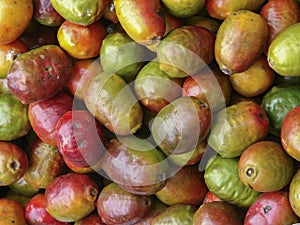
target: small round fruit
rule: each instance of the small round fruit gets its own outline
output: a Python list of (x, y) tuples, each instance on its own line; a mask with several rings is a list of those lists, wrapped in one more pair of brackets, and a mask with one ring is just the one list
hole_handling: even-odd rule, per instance
[(55, 178), (46, 189), (45, 193), (46, 207), (47, 212), (53, 217), (58, 220), (62, 222), (74, 222), (83, 218), (92, 212), (95, 208), (95, 203), (99, 192), (97, 184), (88, 176), (84, 174), (70, 173), (65, 174)]
[(33, 4), (32, 0), (1, 0), (0, 2), (1, 6), (0, 11), (0, 45), (7, 44), (12, 42), (16, 40), (25, 30), (30, 23), (33, 13)]
[(94, 23), (87, 26), (83, 26), (69, 22), (70, 21), (66, 21), (61, 24), (57, 33), (57, 38), (60, 46), (69, 54), (73, 57), (77, 59), (88, 59), (99, 55), (102, 42), (106, 34), (106, 32), (102, 24), (99, 22)]
[(6, 186), (11, 184), (19, 180), (24, 174), (28, 167), (28, 161), (27, 156), (23, 150), (19, 147), (11, 142), (2, 142), (1, 140), (0, 145), (0, 186)]
[(3, 225), (27, 225), (24, 214), (24, 210), (21, 204), (14, 200), (6, 198), (0, 198), (0, 224)]
[(34, 225), (69, 225), (72, 223), (62, 222), (61, 222), (52, 217), (46, 210), (45, 196), (41, 193), (34, 196), (29, 200), (25, 206), (25, 217), (29, 224)]
[(293, 160), (284, 150), (280, 144), (272, 141), (261, 141), (253, 144), (246, 148), (242, 154), (239, 160), (238, 167), (239, 172), (239, 176), (244, 185), (248, 186), (255, 190), (259, 192), (265, 192), (278, 191), (286, 186), (290, 181), (293, 175), (294, 169), (294, 164)]
[(247, 211), (244, 221), (244, 225), (270, 224), (271, 225), (293, 224), (298, 222), (299, 218), (295, 214), (291, 207), (289, 200), (289, 193), (282, 191), (277, 192), (270, 192), (262, 193), (250, 207)]

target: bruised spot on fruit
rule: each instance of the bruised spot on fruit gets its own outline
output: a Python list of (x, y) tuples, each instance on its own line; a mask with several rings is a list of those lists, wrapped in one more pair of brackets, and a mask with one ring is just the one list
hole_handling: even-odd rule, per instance
[(15, 161), (12, 161), (10, 164), (10, 168), (12, 168), (15, 172), (19, 167), (19, 163)]
[(264, 214), (268, 214), (268, 212), (273, 208), (271, 206), (267, 206), (263, 208)]

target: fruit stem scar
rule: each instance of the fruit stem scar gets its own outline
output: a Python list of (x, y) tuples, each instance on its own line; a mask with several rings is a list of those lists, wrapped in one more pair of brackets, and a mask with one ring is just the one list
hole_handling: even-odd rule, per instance
[(271, 206), (267, 206), (263, 208), (264, 214), (268, 214), (268, 212), (272, 209)]
[(246, 171), (246, 175), (249, 177), (251, 177), (255, 174), (255, 170), (252, 168), (248, 168)]

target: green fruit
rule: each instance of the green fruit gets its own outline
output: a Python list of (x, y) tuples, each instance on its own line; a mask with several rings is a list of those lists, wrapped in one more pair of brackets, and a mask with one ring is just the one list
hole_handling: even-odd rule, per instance
[(223, 157), (228, 158), (236, 157), (241, 155), (245, 148), (254, 143), (258, 141), (262, 140), (267, 136), (269, 123), (266, 115), (262, 108), (258, 104), (251, 101), (242, 101), (226, 108), (218, 112), (215, 116), (213, 125), (210, 133), (208, 139), (208, 144)]
[(169, 224), (176, 225), (193, 225), (193, 216), (197, 208), (195, 206), (184, 204), (177, 204), (170, 206), (151, 220), (151, 225), (165, 225)]
[(140, 45), (133, 41), (126, 33), (119, 32), (115, 32), (107, 35), (104, 39), (101, 46), (100, 53), (100, 58), (102, 67), (105, 72), (115, 73), (122, 77), (126, 82), (132, 82), (143, 64), (144, 56), (143, 58), (144, 52), (144, 48)]
[(102, 124), (109, 130), (114, 133), (118, 135), (128, 135), (134, 133), (141, 128), (143, 115), (142, 109), (138, 102), (138, 101), (130, 88), (122, 78), (116, 74), (109, 74), (104, 72), (99, 74), (95, 75), (87, 87), (84, 91), (84, 102), (89, 110), (101, 124)]
[(24, 136), (28, 133), (31, 128), (28, 117), (27, 112), (27, 105), (21, 103), (16, 97), (11, 94), (0, 94), (0, 140), (5, 141), (9, 141), (17, 139)]
[(289, 111), (299, 105), (300, 105), (300, 88), (295, 86), (284, 87), (274, 86), (263, 96), (263, 98), (261, 104), (261, 106), (266, 113), (267, 116), (269, 120), (270, 126), (269, 125), (270, 130), (270, 134), (271, 133), (277, 136), (280, 136), (280, 131), (282, 123), (284, 119), (284, 118)]
[(239, 158), (222, 158), (219, 154), (209, 159), (208, 163), (207, 163), (204, 175), (205, 181), (208, 188), (211, 192), (221, 199), (231, 204), (241, 207), (248, 207), (255, 201), (259, 194), (259, 192), (255, 191), (249, 187), (243, 184), (239, 177), (238, 168), (238, 164)]
[(39, 189), (34, 188), (29, 184), (27, 183), (23, 177), (22, 176), (19, 180), (8, 186), (14, 193), (28, 197), (31, 197), (38, 193)]
[(57, 0), (50, 0), (51, 3), (54, 9), (65, 19), (73, 23), (85, 26), (89, 25), (99, 20), (103, 13), (105, 8), (108, 4), (108, 1), (104, 0), (63, 0), (65, 1)]
[(292, 158), (286, 153), (280, 144), (272, 141), (261, 141), (253, 144), (248, 147), (242, 154), (240, 158), (238, 166), (239, 172), (239, 176), (241, 180), (245, 185), (250, 187), (255, 190), (261, 192), (267, 192), (278, 191), (285, 187), (290, 181), (293, 175), (294, 171), (294, 162)]
[(166, 35), (160, 43), (157, 48), (157, 56), (160, 63), (160, 69), (166, 73), (171, 77), (175, 77), (180, 78), (197, 73), (198, 72), (213, 61), (214, 57), (214, 51), (213, 53), (215, 37), (213, 33), (205, 28), (196, 26), (189, 25), (191, 26), (182, 26), (171, 31)]
[(169, 13), (174, 16), (183, 18), (192, 16), (199, 12), (203, 7), (205, 4), (205, 0), (162, 0), (163, 3)]
[(290, 183), (289, 190), (289, 200), (292, 208), (295, 213), (299, 218), (300, 216), (300, 197), (299, 199), (300, 191), (300, 170), (297, 170), (297, 171), (293, 177)]
[(268, 50), (268, 61), (270, 66), (274, 71), (283, 76), (300, 76), (300, 48), (299, 44), (300, 34), (300, 23), (296, 23), (288, 27), (279, 33), (278, 35), (271, 43)]

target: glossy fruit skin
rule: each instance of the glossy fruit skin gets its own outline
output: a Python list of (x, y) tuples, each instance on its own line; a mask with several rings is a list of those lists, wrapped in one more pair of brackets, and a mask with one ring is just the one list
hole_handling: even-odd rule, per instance
[(216, 195), (209, 191), (208, 191), (204, 197), (203, 201), (203, 205), (204, 204), (211, 202), (218, 201), (222, 201), (221, 199), (216, 196)]
[(151, 197), (147, 196), (136, 195), (128, 192), (123, 189), (115, 183), (111, 183), (104, 187), (101, 191), (97, 200), (96, 205), (97, 211), (102, 220), (106, 224), (125, 224), (130, 225), (134, 224), (144, 217), (149, 211), (152, 203)]
[(182, 96), (194, 96), (206, 102), (209, 106), (212, 111), (216, 112), (227, 106), (229, 102), (231, 94), (231, 86), (227, 75), (223, 74), (215, 64), (208, 69), (188, 77), (186, 77), (182, 86)]
[(65, 92), (59, 92), (54, 96), (48, 99), (36, 102), (30, 103), (28, 107), (28, 117), (31, 125), (33, 129), (39, 138), (46, 143), (51, 145), (56, 146), (55, 132), (55, 128), (56, 124), (61, 116), (66, 112), (72, 109), (73, 101), (71, 96)]
[(53, 45), (45, 45), (22, 54), (12, 63), (7, 76), (9, 89), (24, 105), (32, 102), (46, 99), (52, 97), (61, 90), (70, 78), (73, 72), (72, 62), (70, 58), (59, 46)]
[(300, 177), (300, 170), (298, 169), (294, 175), (290, 183), (289, 190), (289, 201), (292, 208), (295, 214), (299, 217), (300, 215), (300, 202), (298, 197), (299, 195), (300, 189), (299, 185)]
[(106, 149), (107, 141), (106, 137), (103, 132), (99, 124), (91, 114), (86, 110), (71, 110), (63, 114), (58, 121), (55, 127), (55, 133), (56, 145), (59, 151), (65, 159), (67, 159), (76, 166), (85, 167), (93, 166), (100, 160)]
[(162, 153), (149, 142), (141, 139), (135, 139), (129, 136), (130, 137), (116, 138), (111, 140), (108, 146), (107, 152), (106, 152), (101, 161), (102, 168), (111, 180), (119, 184), (122, 188), (131, 193), (142, 195), (151, 195), (162, 189), (165, 184), (165, 182), (169, 175), (169, 169), (167, 161)]
[(270, 124), (269, 128), (269, 132), (277, 136), (280, 136), (281, 127), (283, 122), (284, 118), (289, 111), (300, 104), (300, 88), (296, 86), (282, 87), (278, 86), (274, 86), (267, 92), (266, 92), (262, 99), (261, 106), (266, 113)]
[(46, 189), (50, 183), (54, 180), (54, 178), (62, 174), (65, 170), (65, 166), (62, 155), (59, 152), (56, 146), (52, 146), (44, 142), (39, 139), (35, 140), (27, 150), (28, 154), (28, 159), (29, 163), (28, 168), (25, 173), (23, 177), (27, 183), (29, 183), (33, 188), (42, 189)]
[(56, 219), (62, 222), (74, 222), (86, 216), (92, 212), (95, 208), (95, 204), (98, 194), (99, 190), (97, 184), (88, 176), (84, 174), (68, 173), (57, 177), (50, 183), (45, 192), (46, 209), (49, 214)]
[(116, 74), (108, 74), (104, 72), (99, 74), (95, 75), (84, 92), (84, 102), (86, 106), (91, 113), (102, 124), (109, 130), (114, 133), (118, 135), (127, 135), (132, 134), (139, 130), (142, 125), (142, 121), (143, 113), (141, 107), (138, 102), (132, 91), (126, 83), (121, 77)]
[(239, 158), (222, 158), (219, 154), (210, 158), (206, 166), (204, 175), (205, 181), (209, 191), (210, 191), (222, 200), (226, 201), (226, 202), (239, 207), (246, 208), (252, 205), (260, 193), (243, 184), (239, 177), (238, 170), (238, 162)]
[(85, 59), (81, 60), (77, 60), (73, 65), (74, 69), (74, 72), (71, 78), (67, 84), (68, 91), (74, 96), (82, 101), (83, 97), (83, 93), (84, 91), (95, 74), (99, 73), (103, 71), (101, 66), (99, 62), (92, 59)]
[(268, 64), (266, 57), (262, 54), (254, 63), (250, 68), (240, 73), (235, 73), (229, 76), (230, 82), (232, 87), (235, 91), (243, 96), (248, 97), (253, 97), (258, 96), (263, 94), (271, 88), (274, 82), (275, 78), (275, 74)]
[(28, 109), (27, 105), (22, 104), (14, 95), (8, 93), (8, 94), (2, 93), (4, 94), (0, 94), (0, 120), (1, 124), (0, 129), (0, 140), (3, 141), (11, 141), (19, 138), (24, 136), (28, 133), (31, 128), (28, 117), (27, 113)]
[(214, 57), (214, 51), (215, 37), (213, 33), (206, 28), (190, 25), (186, 25), (177, 28), (169, 32), (162, 40), (157, 47), (157, 57), (160, 64), (160, 69), (166, 73), (171, 77), (181, 78), (189, 76), (194, 74), (198, 72), (213, 61)]
[(246, 10), (255, 11), (259, 10), (263, 5), (265, 2), (265, 0), (247, 0), (243, 1), (227, 0), (226, 1), (222, 0), (207, 0), (205, 6), (207, 11), (211, 17), (221, 20), (223, 20), (235, 11), (242, 10), (242, 9)]
[(33, 16), (35, 20), (39, 22), (41, 24), (47, 26), (58, 26), (62, 24), (65, 20), (64, 19), (53, 7), (50, 1), (51, 0), (33, 0), (34, 8)]
[(267, 47), (265, 51), (266, 56), (267, 55), (268, 49), (268, 47), (277, 35), (286, 28), (293, 24), (299, 22), (300, 18), (300, 10), (299, 6), (295, 0), (270, 0), (261, 8), (260, 13), (260, 15), (265, 19), (268, 25), (269, 29), (269, 35)]
[(150, 224), (152, 225), (169, 224), (179, 225), (180, 224), (192, 225), (193, 223), (193, 216), (196, 210), (196, 206), (184, 204), (176, 204), (171, 206), (170, 206), (163, 211), (152, 219)]
[(245, 149), (252, 144), (258, 141), (265, 139), (268, 133), (269, 127), (269, 122), (265, 112), (258, 104), (251, 101), (243, 101), (230, 106), (229, 106), (222, 110), (217, 113), (214, 118), (215, 120), (210, 133), (208, 137), (208, 145), (210, 146), (222, 156), (222, 157), (229, 158), (240, 156)]
[(62, 222), (61, 222), (55, 219), (46, 211), (46, 207), (45, 198), (44, 194), (41, 193), (34, 196), (29, 200), (25, 206), (25, 217), (27, 222), (31, 225), (69, 225), (72, 223)]
[(221, 21), (218, 20), (210, 17), (202, 16), (194, 15), (196, 16), (194, 16), (184, 19), (184, 24), (187, 25), (191, 25), (200, 26), (206, 28), (212, 32), (214, 34), (216, 34), (221, 24)]
[(10, 43), (3, 45), (0, 46), (0, 63), (1, 61), (0, 68), (0, 78), (6, 78), (9, 68), (13, 60), (19, 55), (29, 50), (25, 43), (20, 40), (21, 39), (16, 39), (16, 40)]
[(288, 185), (292, 178), (294, 171), (294, 163), (292, 158), (285, 152), (280, 143), (272, 141), (260, 141), (251, 145), (243, 151), (238, 164), (239, 176), (241, 180), (244, 184), (259, 192), (267, 192), (278, 191)]
[(115, 73), (122, 77), (127, 83), (132, 82), (135, 78), (137, 74), (142, 67), (144, 63), (145, 58), (144, 53), (145, 55), (145, 48), (135, 42), (124, 32), (114, 32), (109, 34), (104, 38), (100, 51), (100, 60), (104, 71), (110, 73)]
[(1, 141), (0, 144), (0, 156), (1, 154), (0, 169), (1, 173), (0, 174), (0, 186), (6, 186), (11, 184), (15, 182), (21, 178), (24, 174), (28, 167), (28, 160), (27, 156), (23, 150), (19, 147), (11, 142), (7, 142)]
[(97, 211), (93, 211), (93, 212), (84, 218), (75, 222), (74, 225), (105, 225), (102, 221), (100, 216), (98, 215)]
[(215, 47), (214, 51), (215, 53), (215, 58), (222, 72), (228, 75), (235, 73), (242, 72), (248, 69), (256, 60), (263, 52), (267, 42), (268, 34), (268, 28), (267, 24), (263, 18), (259, 14), (246, 10), (239, 10), (229, 15), (223, 22), (220, 26), (216, 36)]
[[(1, 2), (0, 19), (1, 23), (0, 24), (0, 45), (7, 44), (12, 42), (16, 40), (24, 32), (26, 28), (29, 24), (33, 14), (33, 4), (32, 0), (6, 0)], [(22, 15), (21, 17), (19, 16)]]
[(184, 166), (171, 177), (167, 180), (165, 185), (162, 189), (155, 193), (155, 195), (159, 200), (168, 205), (183, 204), (192, 205), (197, 206), (201, 204), (204, 197), (208, 190), (204, 181), (204, 176), (203, 178), (204, 173), (198, 170), (198, 164), (193, 166)]
[(15, 194), (22, 195), (26, 197), (30, 198), (37, 194), (39, 190), (40, 189), (33, 188), (29, 183), (25, 181), (24, 177), (22, 177), (17, 181), (8, 186)]
[(300, 105), (299, 105), (288, 112), (286, 116), (284, 118), (281, 128), (280, 137), (281, 143), (286, 152), (292, 157), (298, 161), (300, 160), (300, 147), (299, 143), (300, 129)]
[(107, 0), (89, 0), (83, 1), (69, 0), (62, 2), (58, 0), (50, 0), (51, 3), (54, 9), (66, 20), (78, 25), (87, 26), (99, 20), (103, 14), (105, 7), (108, 5), (109, 1)]
[(165, 106), (177, 98), (181, 97), (181, 87), (182, 79), (178, 78), (171, 78), (164, 72), (159, 69), (159, 62), (151, 61), (144, 66), (139, 72), (137, 76), (134, 81), (134, 90), (141, 104), (153, 112), (157, 113)]
[(202, 204), (197, 210), (194, 215), (193, 220), (193, 225), (203, 225), (208, 224), (221, 225), (225, 224), (238, 225), (242, 225), (243, 223), (236, 210), (233, 206), (228, 204), (229, 203), (218, 201), (213, 201), (215, 202), (211, 202), (204, 204)]
[(182, 97), (175, 100), (160, 110), (160, 111), (155, 117), (151, 126), (151, 130), (153, 138), (156, 143), (166, 155), (187, 153), (187, 152), (193, 151), (197, 144), (205, 139), (211, 127), (212, 117), (210, 109), (206, 103), (200, 100), (195, 97)]
[(159, 0), (151, 0), (142, 2), (137, 0), (115, 0), (114, 3), (115, 8), (118, 19), (121, 25), (127, 34), (135, 41), (144, 45), (151, 45), (162, 39), (165, 32), (165, 23), (163, 19), (157, 14), (161, 7), (161, 4)]
[(295, 214), (291, 207), (289, 200), (289, 193), (282, 191), (276, 192), (269, 192), (261, 194), (256, 200), (250, 207), (247, 211), (244, 221), (244, 225), (252, 225), (261, 224), (272, 225), (293, 224), (298, 222), (299, 218)]
[(162, 0), (162, 2), (166, 8), (169, 13), (174, 16), (181, 18), (189, 17), (194, 15), (198, 13), (202, 8), (205, 4), (205, 1), (201, 0), (174, 0), (176, 1), (168, 0)]
[(270, 67), (278, 74), (284, 76), (300, 76), (299, 58), (300, 52), (300, 47), (296, 45), (298, 40), (300, 36), (300, 23), (296, 23), (283, 30), (271, 43), (269, 47), (267, 56)]
[(0, 224), (11, 225), (9, 224), (27, 225), (24, 214), (24, 210), (21, 204), (14, 200), (13, 200), (6, 198), (0, 198)]
[(64, 21), (60, 26), (57, 33), (57, 37), (60, 47), (64, 49), (71, 56), (76, 59), (87, 59), (99, 56), (99, 54), (103, 39), (105, 38), (106, 34), (104, 27), (100, 22), (96, 22), (92, 24), (85, 26), (74, 24), (68, 21)]

